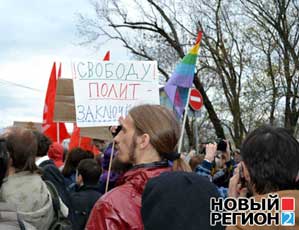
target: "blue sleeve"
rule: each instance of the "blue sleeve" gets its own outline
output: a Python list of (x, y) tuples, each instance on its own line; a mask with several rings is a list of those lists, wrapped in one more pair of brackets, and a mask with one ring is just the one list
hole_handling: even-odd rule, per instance
[(205, 160), (201, 163), (203, 164), (200, 164), (195, 168), (195, 172), (199, 175), (203, 176), (208, 177), (211, 182), (212, 180), (211, 171), (212, 165), (211, 163)]
[(225, 198), (228, 197), (228, 188), (222, 187), (217, 187), (218, 193), (219, 193), (221, 197)]
[[(195, 168), (195, 172), (199, 175), (207, 177), (212, 181), (211, 171), (212, 165), (211, 163), (205, 160)], [(219, 187), (217, 186), (218, 193), (219, 193), (221, 197), (226, 198), (228, 195), (228, 188), (223, 187)]]

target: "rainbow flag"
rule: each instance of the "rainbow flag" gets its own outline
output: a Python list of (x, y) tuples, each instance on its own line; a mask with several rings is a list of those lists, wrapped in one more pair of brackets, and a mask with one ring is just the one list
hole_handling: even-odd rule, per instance
[(173, 105), (180, 118), (183, 113), (184, 109), (187, 102), (189, 88), (191, 88), (193, 83), (196, 62), (201, 39), (202, 37), (202, 32), (200, 31), (197, 38), (196, 42), (194, 46), (177, 66), (175, 70), (165, 85), (164, 89), (166, 93)]

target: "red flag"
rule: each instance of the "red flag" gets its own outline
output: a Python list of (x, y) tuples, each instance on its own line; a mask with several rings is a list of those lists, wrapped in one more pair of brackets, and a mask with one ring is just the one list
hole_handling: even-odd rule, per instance
[[(57, 141), (60, 141), (64, 139), (70, 138), (70, 136), (67, 131), (65, 124), (65, 123), (58, 122), (59, 128), (59, 140)], [(60, 63), (58, 71), (58, 78), (61, 78), (61, 70), (62, 64)], [(56, 134), (57, 132), (57, 122), (56, 124)]]
[(100, 154), (99, 153), (99, 150), (97, 149), (93, 143), (91, 138), (87, 137), (81, 137), (80, 134), (80, 128), (78, 127), (74, 124), (74, 127), (72, 135), (70, 140), (69, 147), (69, 151), (74, 148), (79, 147), (85, 150), (91, 151), (92, 152), (96, 155)]
[(107, 51), (106, 55), (104, 57), (103, 61), (110, 61), (110, 51)]
[[(67, 131), (66, 127), (64, 123), (59, 123), (53, 122), (45, 125), (48, 127), (46, 130), (43, 128), (43, 133), (47, 136), (53, 141), (51, 142), (56, 142), (58, 143), (60, 140), (60, 144), (64, 139), (70, 138), (70, 136), (68, 132)], [(59, 126), (59, 141), (58, 140), (57, 126)], [(44, 128), (44, 125), (43, 126)]]
[(44, 108), (43, 119), (43, 130), (46, 131), (47, 129), (47, 124), (53, 122), (54, 112), (54, 106), (56, 91), (56, 64), (54, 61), (48, 84), (48, 87), (46, 95)]
[[(53, 122), (54, 114), (54, 108), (56, 93), (56, 64), (54, 61), (50, 77), (48, 84), (48, 87), (46, 95), (44, 108), (43, 119), (42, 129), (43, 133), (47, 136), (54, 142), (58, 142), (57, 137), (57, 126), (59, 126), (59, 137), (59, 141), (71, 137), (68, 133), (64, 123), (59, 123), (59, 125), (58, 124)], [(60, 65), (58, 74), (61, 75), (61, 65)]]
[(61, 78), (61, 64), (60, 62), (58, 73), (58, 78)]

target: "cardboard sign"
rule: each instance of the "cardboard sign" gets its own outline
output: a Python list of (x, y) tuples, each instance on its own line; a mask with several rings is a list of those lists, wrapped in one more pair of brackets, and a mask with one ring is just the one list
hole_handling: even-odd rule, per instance
[(14, 121), (13, 126), (17, 127), (24, 128), (32, 130), (35, 130), (41, 132), (42, 130), (42, 123), (27, 121)]
[(118, 118), (121, 116), (126, 116), (131, 108), (140, 104), (159, 104), (159, 90), (158, 83), (159, 79), (157, 75), (157, 62), (101, 62), (79, 61), (77, 62), (72, 62), (72, 71), (74, 87), (76, 115), (76, 120), (78, 127), (88, 127), (105, 126), (118, 125)]
[[(57, 79), (57, 84), (55, 104), (54, 115), (54, 121), (57, 122), (72, 122), (70, 123), (76, 122), (75, 103), (74, 96), (73, 83), (73, 79), (65, 79), (59, 78), (61, 79)], [(80, 132), (81, 136), (105, 140), (112, 140), (112, 136), (109, 130), (109, 127), (90, 127), (88, 128), (81, 128)]]
[(110, 131), (109, 132), (109, 127), (85, 127), (80, 128), (80, 135), (84, 137), (89, 137), (94, 139), (107, 140), (112, 141), (113, 137)]
[(75, 105), (74, 95), (73, 84), (73, 80), (71, 79), (57, 79), (57, 83), (56, 94), (54, 112), (54, 116), (53, 120), (56, 122), (76, 122)]

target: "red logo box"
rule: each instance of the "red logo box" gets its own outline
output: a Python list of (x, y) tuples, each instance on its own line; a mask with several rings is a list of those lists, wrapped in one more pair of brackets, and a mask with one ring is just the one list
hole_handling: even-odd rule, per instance
[(281, 211), (295, 211), (295, 198), (291, 197), (282, 197), (281, 200)]

